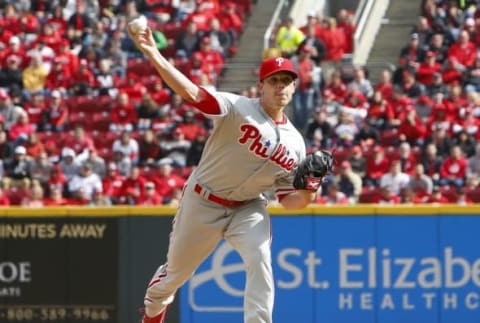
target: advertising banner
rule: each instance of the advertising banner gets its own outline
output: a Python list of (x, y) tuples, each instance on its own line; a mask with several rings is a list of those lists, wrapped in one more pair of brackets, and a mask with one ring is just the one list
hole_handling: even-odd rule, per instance
[[(470, 215), (413, 215), (360, 215), (284, 216), (272, 218), (273, 235), (272, 256), (276, 291), (274, 317), (274, 323), (404, 323), (480, 323), (480, 216)], [(245, 281), (244, 267), (239, 256), (228, 243), (222, 242), (211, 256), (201, 265), (192, 278), (181, 290), (180, 315), (181, 323), (208, 323), (243, 322), (243, 289)]]
[(115, 218), (83, 218), (53, 217), (49, 218), (33, 217), (7, 217), (0, 220), (0, 322), (14, 323), (19, 322), (53, 322), (57, 323), (70, 322), (107, 322), (116, 323), (118, 296), (118, 241), (117, 222)]

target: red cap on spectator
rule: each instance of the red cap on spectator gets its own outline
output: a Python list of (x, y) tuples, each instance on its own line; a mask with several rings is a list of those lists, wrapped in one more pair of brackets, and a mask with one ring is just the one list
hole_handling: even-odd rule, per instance
[(326, 98), (334, 98), (335, 96), (335, 95), (331, 89), (325, 89), (323, 93), (323, 97)]
[(275, 58), (270, 58), (263, 61), (261, 65), (259, 75), (259, 79), (262, 80), (271, 75), (280, 72), (289, 72), (295, 78), (297, 78), (297, 74), (294, 67), (293, 63), (289, 59), (281, 57), (273, 57)]
[(70, 46), (70, 44), (69, 40), (65, 39), (62, 39), (59, 44), (61, 46)]
[(351, 163), (347, 160), (345, 160), (341, 163), (341, 167), (345, 168), (349, 168), (351, 167)]
[(374, 152), (377, 152), (375, 153), (380, 152), (384, 152), (384, 149), (380, 146), (375, 146), (374, 148)]
[(311, 53), (312, 48), (310, 48), (312, 47), (306, 44), (305, 44), (301, 46), (300, 51), (303, 52), (307, 53)]
[(18, 56), (14, 55), (10, 55), (9, 57), (8, 55), (7, 62), (8, 63), (18, 63), (16, 64), (20, 63), (20, 58)]
[(204, 44), (210, 44), (211, 42), (211, 40), (209, 36), (206, 36), (202, 38), (201, 43)]
[(88, 65), (88, 61), (85, 59), (81, 59), (80, 62), (80, 66), (87, 66)]
[(361, 147), (357, 145), (353, 147), (352, 150), (353, 153), (361, 153), (362, 151)]
[(432, 51), (427, 51), (426, 53), (426, 57), (435, 57), (435, 53)]
[(0, 88), (0, 99), (6, 99), (10, 98), (9, 94), (3, 89)]

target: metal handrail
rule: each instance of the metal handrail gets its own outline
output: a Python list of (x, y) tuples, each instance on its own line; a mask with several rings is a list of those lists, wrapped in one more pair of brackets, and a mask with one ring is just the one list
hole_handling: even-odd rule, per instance
[(282, 8), (288, 0), (280, 0), (278, 3), (271, 20), (269, 25), (264, 35), (264, 48), (265, 50), (269, 48), (270, 48), (270, 41), (271, 35), (281, 12)]
[(356, 31), (355, 29), (354, 38), (354, 51), (358, 46), (358, 44), (361, 37), (366, 24), (366, 22), (369, 16), (375, 0), (361, 0), (361, 1), (357, 10), (354, 18), (356, 23), (358, 20)]

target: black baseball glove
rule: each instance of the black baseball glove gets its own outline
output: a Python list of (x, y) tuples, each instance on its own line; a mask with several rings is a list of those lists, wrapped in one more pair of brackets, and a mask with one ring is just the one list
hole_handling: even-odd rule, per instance
[(304, 160), (300, 162), (294, 173), (294, 178), (293, 185), (296, 189), (317, 191), (321, 184), (324, 176), (331, 172), (333, 168), (334, 158), (331, 152), (323, 150), (321, 150), (314, 153), (308, 154)]

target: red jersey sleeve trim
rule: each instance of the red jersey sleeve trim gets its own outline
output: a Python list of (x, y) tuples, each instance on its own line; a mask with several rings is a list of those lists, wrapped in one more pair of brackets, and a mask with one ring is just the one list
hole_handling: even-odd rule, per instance
[(218, 115), (221, 114), (221, 109), (219, 104), (215, 97), (202, 87), (198, 87), (202, 93), (202, 100), (199, 102), (195, 103), (191, 103), (194, 107), (198, 109), (202, 112), (206, 114), (214, 115)]

